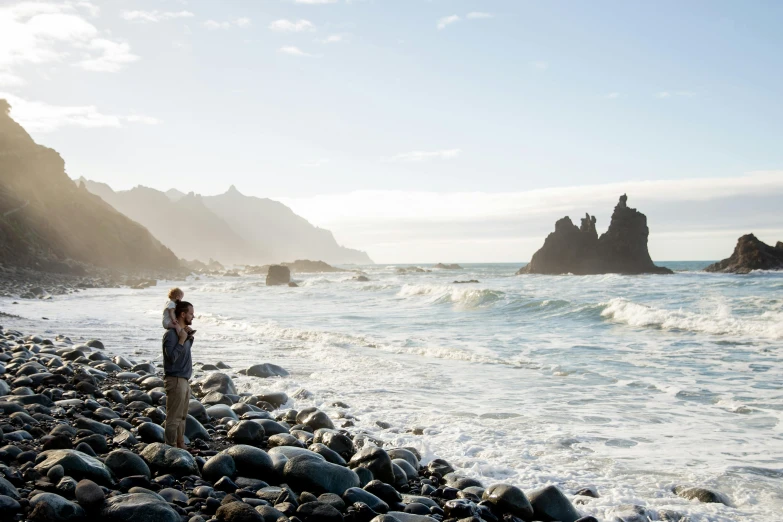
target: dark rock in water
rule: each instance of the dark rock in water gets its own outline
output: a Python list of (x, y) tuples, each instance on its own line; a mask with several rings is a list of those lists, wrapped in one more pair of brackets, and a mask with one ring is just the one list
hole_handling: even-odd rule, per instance
[(562, 522), (574, 522), (581, 517), (581, 514), (575, 509), (571, 503), (559, 489), (555, 486), (547, 486), (547, 487), (528, 493), (528, 498), (534, 510), (534, 516), (540, 520), (556, 520)]
[(464, 268), (459, 265), (460, 264), (451, 264), (437, 263), (434, 267), (434, 268), (439, 269), (456, 270), (460, 270)]
[(297, 517), (301, 519), (304, 522), (342, 522), (343, 520), (342, 514), (336, 509), (327, 503), (316, 501), (306, 503), (299, 506), (296, 512)]
[(418, 469), (420, 465), (420, 461), (419, 457), (409, 450), (404, 448), (394, 448), (386, 451), (392, 460), (397, 459), (403, 459), (407, 461), (414, 469)]
[(457, 280), (453, 281), (453, 284), (474, 284), (479, 283), (479, 281), (474, 279), (470, 279), (472, 280), (461, 280), (463, 281)]
[(117, 449), (108, 454), (104, 462), (107, 467), (113, 472), (114, 476), (120, 479), (131, 476), (142, 475), (151, 479), (151, 472), (146, 462), (136, 454), (128, 450), (121, 449)]
[(280, 366), (268, 363), (254, 365), (247, 369), (245, 373), (246, 375), (256, 377), (265, 378), (277, 376), (284, 377), (289, 376), (289, 372)]
[(476, 504), (466, 499), (454, 499), (446, 502), (443, 507), (446, 517), (461, 519), (473, 517), (479, 515), (479, 510)]
[(406, 485), (408, 481), (408, 476), (406, 472), (398, 465), (392, 462), (391, 467), (392, 465), (392, 469), (394, 476), (394, 480), (393, 484), (398, 487), (402, 487)]
[(166, 502), (156, 495), (147, 493), (131, 493), (118, 495), (107, 499), (100, 513), (100, 522), (182, 522), (180, 515)]
[(232, 427), (227, 436), (233, 442), (237, 444), (245, 444), (253, 446), (260, 446), (263, 442), (265, 434), (264, 428), (256, 422), (251, 420), (242, 420)]
[(628, 504), (626, 505), (621, 505), (611, 509), (611, 513), (616, 517), (612, 522), (648, 522), (655, 515), (651, 512), (648, 512), (643, 506)]
[(266, 286), (284, 285), (288, 285), (291, 281), (290, 269), (288, 267), (279, 265), (273, 265), (269, 267), (266, 279)]
[(103, 350), (105, 349), (104, 343), (103, 343), (99, 340), (93, 339), (86, 342), (85, 345), (91, 348)]
[(725, 495), (719, 492), (705, 488), (696, 487), (687, 488), (680, 486), (674, 488), (674, 493), (683, 498), (690, 500), (696, 499), (700, 502), (707, 503), (720, 503), (731, 507), (731, 503)]
[(88, 479), (102, 485), (108, 486), (112, 485), (113, 481), (112, 472), (99, 460), (79, 451), (66, 449), (50, 450), (41, 453), (36, 460), (37, 464), (34, 469), (40, 473), (46, 474), (53, 466), (59, 465), (63, 467), (65, 474), (78, 480)]
[(366, 446), (352, 457), (349, 463), (349, 468), (363, 467), (369, 469), (372, 473), (374, 478), (378, 479), (388, 484), (395, 484), (395, 476), (391, 460), (388, 454), (383, 449), (373, 446)]
[(375, 495), (363, 489), (354, 487), (346, 490), (342, 497), (346, 504), (351, 505), (357, 502), (365, 503), (369, 508), (378, 513), (385, 513), (389, 511), (389, 505)]
[(217, 454), (207, 460), (202, 469), (202, 474), (205, 479), (214, 482), (223, 477), (228, 477), (232, 479), (236, 477), (236, 465), (234, 460), (229, 454)]
[(269, 436), (282, 433), (288, 433), (289, 430), (284, 426), (270, 419), (265, 419), (253, 419), (247, 422), (251, 422), (259, 424), (263, 428), (266, 435)]
[(325, 428), (315, 430), (314, 442), (323, 444), (338, 454), (345, 459), (350, 459), (355, 452), (353, 441), (350, 438), (336, 430)]
[(534, 512), (532, 505), (528, 498), (522, 490), (515, 486), (506, 484), (494, 484), (487, 488), (484, 494), (483, 499), (492, 503), (502, 512), (507, 512), (522, 519), (527, 520), (531, 519)]
[(81, 507), (88, 511), (96, 510), (102, 506), (105, 500), (105, 496), (103, 490), (95, 483), (89, 480), (82, 480), (77, 485), (75, 491), (75, 496), (77, 501)]
[(145, 461), (153, 472), (167, 473), (179, 477), (190, 475), (199, 475), (198, 467), (192, 456), (188, 451), (168, 446), (162, 443), (151, 443), (141, 451), (140, 455)]
[(266, 480), (271, 480), (277, 477), (273, 467), (272, 460), (268, 454), (261, 449), (251, 446), (238, 444), (232, 446), (227, 449), (222, 451), (221, 454), (226, 454), (232, 457), (235, 463), (238, 475), (245, 477)]
[(208, 374), (202, 381), (198, 382), (203, 393), (218, 392), (224, 394), (230, 394), (235, 395), (237, 394), (237, 390), (232, 380), (228, 375), (218, 372)]
[(314, 407), (310, 407), (302, 410), (297, 414), (296, 419), (297, 423), (305, 425), (316, 430), (321, 428), (334, 429), (334, 426), (331, 420), (326, 413)]
[(451, 487), (462, 490), (468, 487), (483, 487), (480, 481), (470, 478), (464, 477), (455, 473), (449, 473), (443, 477), (449, 487)]
[(34, 496), (30, 501), (30, 505), (33, 509), (28, 518), (34, 522), (72, 522), (81, 521), (85, 516), (84, 508), (58, 495), (51, 493), (41, 493)]
[(289, 459), (285, 464), (283, 471), (283, 479), (296, 490), (307, 491), (319, 494), (324, 493), (332, 493), (341, 495), (349, 488), (359, 486), (359, 477), (352, 471), (344, 467), (330, 463), (320, 459), (315, 459), (306, 455), (300, 455)]
[(434, 459), (427, 464), (427, 469), (432, 473), (439, 473), (442, 477), (449, 473), (453, 473), (455, 471), (453, 467), (446, 461), (442, 459)]
[(577, 228), (569, 217), (565, 217), (555, 223), (555, 231), (546, 238), (544, 246), (534, 254), (529, 264), (519, 270), (517, 274), (571, 274), (580, 275), (613, 273), (626, 274), (671, 274), (672, 270), (654, 265), (650, 257), (647, 246), (649, 232), (645, 215), (626, 205), (627, 197), (623, 195), (614, 210), (608, 230), (598, 238), (595, 226), (595, 217), (587, 215), (582, 220), (581, 228)]
[[(418, 472), (407, 460), (403, 459), (392, 459), (392, 463), (397, 466), (405, 473), (406, 477), (406, 481), (414, 479), (418, 476)], [(467, 484), (461, 488), (457, 486), (452, 487), (458, 487), (458, 489), (463, 489), (474, 484)], [(465, 480), (474, 480), (472, 479), (462, 479)]]
[(273, 407), (278, 408), (282, 406), (288, 402), (289, 398), (287, 394), (283, 392), (271, 392), (256, 396), (259, 401), (265, 402), (271, 404)]
[(705, 268), (706, 272), (718, 272), (742, 274), (746, 274), (754, 270), (783, 270), (783, 243), (778, 242), (776, 247), (770, 246), (759, 240), (752, 234), (748, 234), (739, 238), (733, 253), (730, 257)]

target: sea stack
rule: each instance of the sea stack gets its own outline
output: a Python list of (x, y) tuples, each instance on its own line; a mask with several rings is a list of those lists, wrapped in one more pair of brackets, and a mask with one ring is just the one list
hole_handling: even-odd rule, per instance
[(740, 237), (732, 255), (728, 258), (708, 266), (704, 271), (742, 274), (746, 274), (754, 270), (783, 270), (783, 242), (778, 241), (775, 247), (766, 244), (751, 233)]
[(555, 231), (547, 237), (543, 246), (533, 256), (530, 263), (519, 270), (516, 274), (566, 274), (583, 275), (615, 273), (620, 274), (672, 274), (668, 268), (656, 266), (652, 261), (647, 246), (649, 231), (645, 214), (627, 206), (627, 195), (622, 195), (614, 209), (608, 230), (599, 237), (596, 230), (596, 218), (587, 214), (581, 220), (581, 227), (576, 227), (568, 216), (556, 221)]

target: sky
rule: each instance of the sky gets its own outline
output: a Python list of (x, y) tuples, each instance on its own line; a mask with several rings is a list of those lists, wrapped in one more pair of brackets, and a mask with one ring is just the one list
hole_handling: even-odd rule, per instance
[(752, 231), (769, 243), (783, 237), (783, 52), (783, 2), (671, 1), (650, 2), (481, 0), (128, 0), (40, 2), (0, 0), (0, 95), (12, 104), (12, 115), (39, 141), (62, 154), (69, 175), (104, 182), (119, 190), (139, 185), (211, 195), (224, 192), (232, 183), (244, 194), (281, 200), (316, 225), (331, 229), (340, 243), (367, 251), (376, 262), (527, 261), (560, 216), (570, 215), (575, 222), (587, 212), (597, 215), (599, 232), (604, 230), (620, 193), (649, 217), (651, 255), (657, 260), (716, 259), (729, 256), (738, 236)]

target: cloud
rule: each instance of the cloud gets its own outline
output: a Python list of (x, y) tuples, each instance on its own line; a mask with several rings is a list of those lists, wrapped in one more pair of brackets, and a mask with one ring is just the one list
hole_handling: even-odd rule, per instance
[(314, 31), (315, 27), (313, 23), (307, 20), (301, 19), (295, 22), (284, 19), (273, 21), (268, 27), (272, 30), (278, 32), (297, 32)]
[(278, 49), (278, 52), (285, 54), (296, 56), (305, 57), (312, 57), (313, 55), (305, 52), (295, 46), (285, 46)]
[(149, 11), (144, 11), (137, 10), (133, 11), (124, 11), (122, 16), (125, 20), (146, 23), (150, 22), (154, 23), (166, 20), (180, 18), (189, 18), (195, 16), (192, 12), (183, 10), (183, 11), (174, 12), (170, 11), (162, 12), (157, 10)]
[(52, 105), (45, 102), (28, 100), (9, 93), (0, 92), (0, 99), (5, 98), (11, 106), (11, 116), (28, 131), (41, 133), (52, 132), (65, 127), (100, 128), (118, 128), (123, 127), (123, 122), (155, 125), (163, 122), (155, 118), (137, 114), (126, 116), (107, 114), (101, 113), (95, 105), (73, 106), (66, 106)]
[(89, 2), (22, 2), (0, 8), (0, 73), (6, 78), (5, 85), (13, 81), (18, 84), (21, 79), (13, 69), (28, 64), (66, 63), (94, 71), (116, 72), (140, 58), (132, 53), (128, 44), (110, 37), (108, 33), (103, 32), (85, 18), (83, 11), (95, 16), (98, 8)]
[(326, 164), (331, 160), (323, 158), (314, 161), (306, 162), (299, 165), (302, 167), (315, 168), (320, 167)]
[(236, 27), (245, 28), (251, 25), (251, 19), (246, 17), (242, 17), (231, 21), (224, 21), (220, 22), (210, 19), (204, 22), (203, 26), (210, 30), (223, 30), (228, 29), (232, 27)]
[(568, 215), (577, 222), (587, 212), (597, 215), (599, 233), (608, 227), (610, 214), (620, 194), (628, 193), (629, 205), (647, 214), (650, 230), (650, 249), (653, 259), (717, 259), (729, 256), (739, 235), (752, 231), (763, 235), (765, 241), (773, 243), (783, 237), (783, 225), (778, 216), (779, 201), (783, 194), (783, 171), (770, 171), (725, 178), (704, 178), (646, 181), (563, 187), (504, 193), (476, 192), (366, 191), (298, 198), (281, 198), (283, 203), (315, 225), (332, 230), (339, 241), (367, 251), (378, 262), (437, 262), (446, 258), (465, 262), (529, 260), (553, 228), (556, 220)]
[(347, 36), (340, 34), (334, 34), (328, 36), (318, 42), (325, 44), (338, 43), (347, 42)]
[(461, 153), (461, 149), (446, 149), (448, 150), (430, 151), (416, 151), (399, 154), (390, 158), (385, 159), (386, 162), (421, 162), (436, 159), (441, 159), (446, 160), (456, 158)]
[(457, 15), (451, 15), (439, 19), (437, 22), (437, 28), (440, 30), (445, 29), (449, 25), (454, 23), (460, 20), (460, 17)]
[(9, 72), (0, 72), (0, 86), (9, 87), (15, 87), (25, 85), (26, 81), (22, 78)]
[(100, 38), (91, 40), (90, 43), (84, 46), (87, 51), (97, 53), (73, 65), (89, 71), (108, 72), (117, 72), (123, 68), (127, 64), (137, 61), (139, 57), (131, 52), (129, 44), (122, 42), (116, 42), (109, 40)]
[(468, 19), (485, 19), (494, 18), (494, 15), (490, 13), (484, 12), (471, 12), (466, 15), (467, 20)]
[(664, 99), (674, 97), (692, 97), (696, 95), (696, 93), (692, 91), (661, 91), (655, 94), (656, 98)]

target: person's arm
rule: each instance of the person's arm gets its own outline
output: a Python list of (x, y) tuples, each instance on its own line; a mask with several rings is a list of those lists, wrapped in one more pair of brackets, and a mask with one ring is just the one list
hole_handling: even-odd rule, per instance
[(171, 322), (172, 326), (176, 324), (177, 322), (175, 314), (175, 308), (167, 308), (167, 311), (169, 315)]
[(185, 349), (184, 343), (187, 338), (187, 333), (182, 329), (179, 334), (170, 330), (169, 331), (164, 340), (164, 350), (168, 355), (172, 362), (177, 360), (181, 355)]

